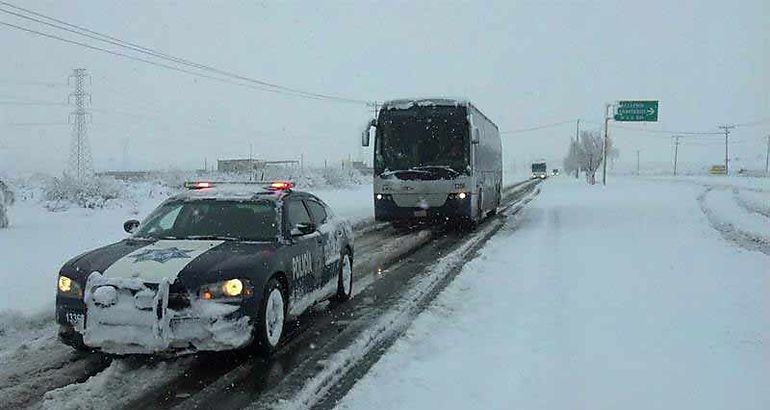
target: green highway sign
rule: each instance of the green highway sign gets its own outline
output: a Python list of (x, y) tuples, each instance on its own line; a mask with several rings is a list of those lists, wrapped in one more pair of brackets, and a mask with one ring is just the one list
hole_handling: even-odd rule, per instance
[(616, 107), (614, 118), (615, 121), (636, 121), (657, 122), (658, 118), (658, 105), (659, 101), (655, 100), (656, 101), (619, 101)]

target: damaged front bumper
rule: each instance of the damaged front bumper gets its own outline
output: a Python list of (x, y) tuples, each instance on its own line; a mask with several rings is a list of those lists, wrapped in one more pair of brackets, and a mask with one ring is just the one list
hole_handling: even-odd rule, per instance
[(81, 349), (93, 349), (113, 354), (182, 354), (200, 351), (214, 351), (238, 349), (251, 343), (253, 335), (253, 324), (243, 303), (200, 300), (186, 292), (172, 291), (168, 282), (148, 284), (132, 279), (108, 279), (95, 272), (88, 279), (83, 300), (58, 300), (57, 305), (57, 320), (61, 326), (60, 337), (63, 342)]

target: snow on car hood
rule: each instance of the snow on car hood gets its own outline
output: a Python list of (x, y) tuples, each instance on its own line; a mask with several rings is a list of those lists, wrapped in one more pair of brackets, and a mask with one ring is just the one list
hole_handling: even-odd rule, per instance
[(158, 283), (164, 279), (173, 283), (179, 274), (189, 263), (202, 254), (224, 243), (220, 240), (160, 240), (147, 246), (137, 249), (117, 260), (104, 271), (103, 275), (107, 278), (136, 278), (149, 283)]

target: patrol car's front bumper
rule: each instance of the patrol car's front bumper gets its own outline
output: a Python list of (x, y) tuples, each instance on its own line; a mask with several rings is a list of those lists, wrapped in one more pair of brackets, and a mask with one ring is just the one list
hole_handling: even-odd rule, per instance
[(145, 285), (142, 289), (113, 287), (117, 296), (108, 303), (87, 296), (86, 300), (57, 296), (56, 319), (60, 325), (59, 338), (65, 343), (79, 349), (92, 349), (114, 354), (180, 354), (202, 351), (232, 350), (244, 347), (251, 343), (253, 335), (251, 316), (255, 304), (253, 300), (246, 300), (231, 302), (205, 301), (190, 297), (186, 292), (170, 294), (164, 286)]

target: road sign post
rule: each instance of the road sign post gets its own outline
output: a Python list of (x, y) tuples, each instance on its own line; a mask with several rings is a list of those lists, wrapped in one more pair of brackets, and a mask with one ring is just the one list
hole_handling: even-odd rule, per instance
[[(610, 119), (620, 122), (658, 122), (658, 110), (659, 100), (627, 100), (625, 101), (618, 101), (615, 105), (607, 104), (605, 113), (604, 132), (603, 167), (603, 185), (606, 185), (606, 174), (607, 152), (608, 144), (609, 140), (608, 135), (608, 124)], [(614, 108), (614, 116), (609, 112), (610, 108)]]

